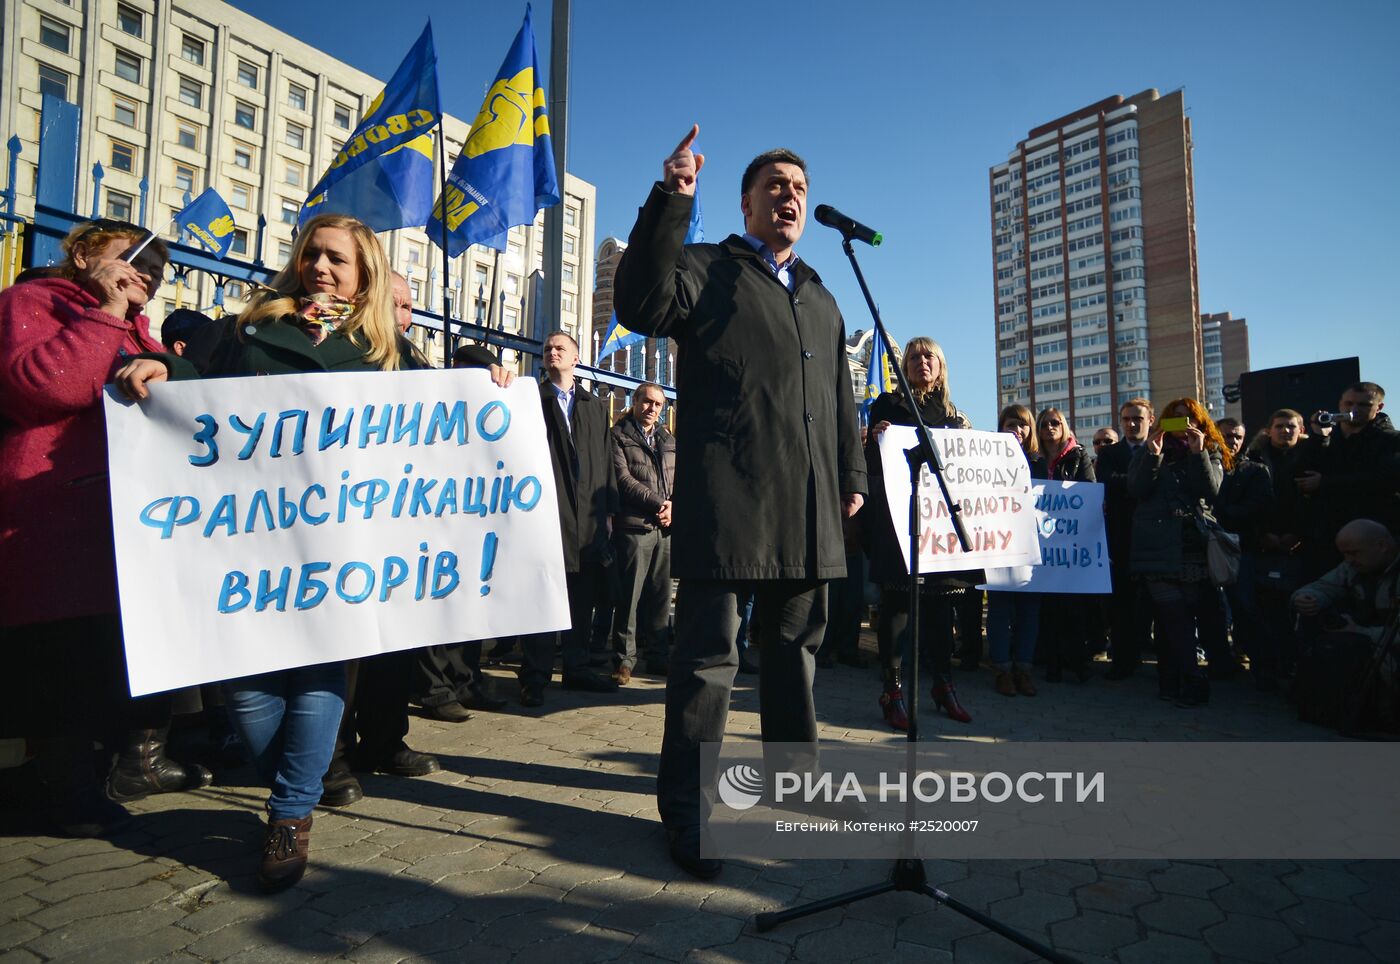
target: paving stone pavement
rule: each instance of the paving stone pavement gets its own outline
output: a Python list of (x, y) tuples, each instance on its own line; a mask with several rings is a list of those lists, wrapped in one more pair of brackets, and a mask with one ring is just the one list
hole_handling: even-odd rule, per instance
[[(482, 713), (459, 725), (414, 718), (409, 743), (439, 756), (444, 771), (416, 780), (365, 776), (366, 800), (339, 812), (317, 811), (310, 871), (298, 888), (272, 897), (260, 896), (253, 883), (263, 793), (248, 770), (231, 771), (204, 792), (157, 796), (131, 806), (138, 817), (124, 833), (107, 841), (0, 836), (0, 964), (36, 961), (511, 961), (556, 964), (589, 961), (1026, 961), (1034, 956), (959, 914), (911, 894), (892, 894), (758, 933), (752, 914), (880, 881), (888, 866), (872, 861), (733, 861), (710, 883), (689, 879), (669, 861), (651, 797), (663, 717), (661, 680), (642, 675), (613, 699), (549, 689), (544, 710)], [(1084, 962), (1288, 962), (1400, 961), (1400, 861), (931, 861), (929, 879), (955, 897)], [(1328, 732), (1297, 723), (1281, 698), (1256, 694), (1246, 682), (1218, 684), (1211, 707), (1186, 711), (1153, 699), (1155, 686), (1147, 670), (1128, 683), (1044, 684), (1038, 699), (999, 697), (985, 671), (956, 677), (975, 722), (966, 727), (926, 714), (922, 731), (927, 740), (1327, 740)], [(817, 698), (823, 738), (875, 742), (899, 740), (879, 721), (875, 670), (819, 670)], [(758, 738), (756, 677), (740, 677), (729, 722), (732, 737)], [(494, 670), (502, 694), (514, 694), (509, 676)]]

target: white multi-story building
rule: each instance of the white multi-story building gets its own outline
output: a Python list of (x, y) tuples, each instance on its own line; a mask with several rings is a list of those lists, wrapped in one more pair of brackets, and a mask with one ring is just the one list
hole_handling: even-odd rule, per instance
[(1194, 215), (1191, 186), (1189, 121), (1182, 115), (1180, 94), (1160, 98), (1154, 90), (1129, 98), (1113, 97), (1032, 130), (1006, 160), (990, 170), (999, 406), (1021, 402), (1036, 410), (1059, 407), (1079, 435), (1115, 422), (1121, 400), (1151, 393), (1200, 397), (1202, 390), (1200, 324), (1195, 281)]
[[(100, 215), (145, 222), (159, 231), (190, 196), (211, 185), (231, 204), (236, 224), (233, 257), (262, 260), (273, 268), (286, 262), (300, 205), (385, 83), (219, 0), (14, 0), (4, 5), (0, 69), (5, 84), (0, 103), (0, 135), (18, 134), (23, 144), (17, 178), (19, 214), (32, 213), (42, 94), (50, 93), (81, 107), (78, 213), (89, 214), (95, 181), (93, 162), (103, 165), (97, 200)], [(541, 268), (544, 237), (542, 213), (534, 225), (513, 229), (504, 255), (474, 247), (451, 264), (449, 286), (456, 316), (519, 332), (527, 323), (529, 278)], [(565, 174), (562, 318), (553, 323), (585, 341), (593, 260), (596, 191), (591, 184)], [(441, 252), (420, 229), (405, 229), (381, 235), (394, 267), (409, 276), (417, 306), (441, 312)], [(217, 301), (211, 278), (198, 278), (192, 285), (163, 287), (151, 312), (154, 325), (175, 305), (206, 308)], [(449, 165), (469, 133), (469, 123), (446, 116)], [(247, 292), (235, 281), (222, 291), (228, 309), (237, 310)], [(416, 36), (417, 27), (401, 31), (404, 52)], [(262, 250), (257, 250), (259, 215), (267, 220)], [(141, 181), (148, 183), (143, 211)]]

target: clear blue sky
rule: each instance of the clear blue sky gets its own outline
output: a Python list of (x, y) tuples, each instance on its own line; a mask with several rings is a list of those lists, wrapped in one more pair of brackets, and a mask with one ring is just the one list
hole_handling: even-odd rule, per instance
[[(1363, 377), (1382, 383), (1400, 410), (1400, 317), (1394, 283), (1400, 258), (1400, 107), (1400, 4), (1394, 1), (1083, 3), (828, 0), (782, 5), (730, 0), (684, 5), (633, 0), (574, 0), (568, 169), (598, 186), (598, 238), (626, 234), (664, 158), (693, 121), (700, 123), (706, 232), (712, 241), (740, 227), (737, 184), (745, 163), (762, 149), (784, 144), (806, 157), (811, 169), (811, 204), (830, 203), (884, 232), (885, 245), (858, 253), (895, 338), (930, 333), (946, 347), (955, 401), (982, 427), (991, 427), (996, 403), (987, 172), (1033, 127), (1111, 94), (1182, 88), (1193, 126), (1201, 310), (1248, 317), (1254, 369), (1358, 354)], [(524, 4), (510, 0), (452, 3), (237, 0), (238, 7), (376, 76), (387, 78), (431, 15), (446, 111), (471, 120), (523, 16)], [(835, 233), (810, 222), (799, 250), (835, 292), (852, 331), (870, 323)], [(542, 70), (549, 71), (550, 3), (534, 7)]]

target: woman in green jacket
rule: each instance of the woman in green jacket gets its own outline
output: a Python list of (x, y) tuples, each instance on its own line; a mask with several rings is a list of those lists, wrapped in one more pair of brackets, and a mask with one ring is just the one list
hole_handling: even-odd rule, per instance
[[(298, 234), (289, 262), (239, 317), (229, 320), (212, 355), (206, 374), (216, 377), (328, 371), (391, 371), (418, 366), (395, 324), (389, 263), (375, 234), (361, 222), (345, 216), (325, 215), (311, 219)], [(332, 758), (344, 704), (345, 672), (341, 662), (291, 668), (224, 683), (232, 716), (262, 775), (271, 783), (268, 829), (257, 880), (265, 891), (290, 887), (304, 874), (313, 810), (322, 795), (322, 779)], [(160, 355), (139, 357), (116, 373), (117, 384), (130, 398), (145, 399), (149, 382), (167, 379), (169, 368)]]

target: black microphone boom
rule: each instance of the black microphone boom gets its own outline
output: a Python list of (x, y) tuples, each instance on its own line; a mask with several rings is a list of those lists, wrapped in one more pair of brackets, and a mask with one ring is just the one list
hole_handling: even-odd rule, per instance
[(882, 234), (864, 225), (845, 215), (828, 205), (823, 204), (816, 207), (814, 213), (815, 218), (819, 223), (838, 230), (845, 238), (859, 240), (873, 246), (879, 246), (883, 239)]

